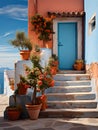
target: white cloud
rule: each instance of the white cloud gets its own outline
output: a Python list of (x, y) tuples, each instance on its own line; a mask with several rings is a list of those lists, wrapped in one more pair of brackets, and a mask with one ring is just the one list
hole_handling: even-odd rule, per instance
[(0, 46), (0, 54), (4, 52), (4, 53), (9, 52), (11, 53), (12, 49), (15, 49), (11, 47), (13, 46), (3, 45), (5, 46), (1, 45)]
[[(3, 61), (1, 62), (0, 63), (0, 67), (5, 67), (14, 68), (14, 65), (16, 61), (20, 60), (20, 57), (19, 52), (13, 52), (15, 51), (12, 52), (9, 47), (4, 47), (6, 48), (2, 47), (4, 48), (0, 49), (4, 51), (0, 51), (0, 61)], [(0, 48), (1, 48), (1, 47), (0, 46)], [(11, 53), (10, 54), (10, 52), (11, 52)]]
[(26, 6), (18, 5), (10, 5), (0, 8), (0, 14), (3, 15), (1, 14), (5, 15), (4, 14), (9, 16), (14, 19), (19, 20), (27, 21), (27, 15), (28, 13), (27, 12), (28, 10)]
[(7, 32), (0, 36), (0, 38), (4, 38), (12, 34), (14, 32), (12, 31), (8, 32)]
[(4, 34), (3, 37), (6, 37), (10, 35), (11, 33), (12, 35), (12, 32), (8, 32)]

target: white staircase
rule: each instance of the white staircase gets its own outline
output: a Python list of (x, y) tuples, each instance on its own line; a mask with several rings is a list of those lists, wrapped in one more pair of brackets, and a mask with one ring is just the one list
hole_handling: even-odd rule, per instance
[(48, 108), (40, 113), (40, 117), (98, 117), (97, 105), (96, 96), (95, 92), (92, 91), (90, 75), (82, 73), (81, 73), (77, 71), (77, 73), (72, 71), (65, 71), (60, 72), (54, 77), (55, 81), (55, 86), (51, 88), (50, 88), (46, 91), (47, 97), (47, 102)]

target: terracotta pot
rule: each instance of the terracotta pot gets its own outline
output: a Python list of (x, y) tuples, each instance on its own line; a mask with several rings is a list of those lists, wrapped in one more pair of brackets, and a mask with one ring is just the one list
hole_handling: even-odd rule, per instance
[(53, 64), (56, 66), (58, 66), (59, 62), (58, 61), (54, 61)]
[(27, 50), (21, 50), (20, 53), (21, 59), (24, 60), (29, 60), (31, 51)]
[(8, 118), (10, 120), (15, 121), (13, 120), (18, 120), (20, 116), (20, 111), (16, 109), (17, 110), (13, 109), (11, 110), (7, 110)]
[(57, 71), (57, 67), (51, 67), (51, 73), (52, 75), (56, 75)]
[(78, 70), (82, 70), (83, 68), (83, 64), (81, 63), (78, 63), (74, 64), (74, 69)]
[(18, 94), (21, 95), (26, 95), (27, 91), (27, 88), (21, 87), (20, 87), (18, 91)]
[(37, 105), (27, 104), (26, 107), (27, 110), (30, 118), (31, 120), (35, 120), (38, 119), (39, 114), (41, 107), (42, 104)]

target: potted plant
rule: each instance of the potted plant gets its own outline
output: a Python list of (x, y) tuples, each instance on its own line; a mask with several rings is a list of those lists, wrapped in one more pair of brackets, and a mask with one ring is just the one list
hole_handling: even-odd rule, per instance
[(58, 69), (58, 63), (59, 65), (58, 59), (58, 55), (57, 57), (54, 53), (49, 59), (48, 67), (49, 65), (51, 72), (52, 75), (55, 75), (57, 73)]
[(16, 32), (16, 38), (14, 40), (10, 40), (10, 44), (14, 46), (15, 47), (17, 47), (20, 52), (21, 58), (23, 60), (28, 60), (30, 56), (30, 53), (32, 49), (32, 45), (29, 39), (25, 34), (25, 32)]
[(18, 120), (20, 116), (21, 112), (21, 106), (19, 105), (17, 105), (16, 98), (16, 94), (14, 94), (13, 96), (12, 94), (14, 101), (14, 105), (8, 106), (6, 107), (7, 115), (9, 120), (14, 120), (12, 121), (17, 120)]
[[(43, 102), (39, 102), (38, 100), (37, 93), (39, 89), (42, 95), (44, 95), (45, 89), (50, 88), (48, 87), (53, 87), (54, 85), (54, 81), (49, 69), (46, 69), (49, 67), (42, 68), (42, 66), (40, 64), (40, 57), (36, 55), (32, 55), (30, 59), (31, 59), (32, 65), (33, 65), (32, 68), (27, 67), (29, 66), (25, 66), (24, 65), (26, 74), (25, 78), (23, 75), (23, 79), (25, 80), (25, 84), (31, 86), (31, 87), (33, 90), (32, 100), (32, 104), (27, 104), (26, 107), (28, 111), (29, 115), (31, 119), (37, 119), (40, 111), (41, 107), (42, 104), (39, 104)], [(36, 113), (37, 111), (37, 115)]]
[(33, 27), (33, 31), (36, 31), (34, 32), (38, 34), (38, 39), (43, 41), (43, 47), (45, 47), (45, 42), (47, 42), (51, 40), (51, 34), (55, 33), (53, 31), (53, 17), (48, 18), (50, 17), (44, 17), (38, 14), (35, 14), (35, 15), (31, 17), (31, 23)]
[(11, 78), (9, 80), (10, 89), (14, 91), (14, 80), (15, 79)]
[(81, 59), (77, 59), (74, 64), (73, 67), (75, 70), (83, 70), (84, 68), (84, 61)]
[(31, 85), (27, 85), (25, 79), (21, 74), (20, 77), (20, 81), (17, 85), (17, 87), (15, 91), (15, 94), (20, 95), (26, 95), (27, 91), (27, 90), (30, 86)]

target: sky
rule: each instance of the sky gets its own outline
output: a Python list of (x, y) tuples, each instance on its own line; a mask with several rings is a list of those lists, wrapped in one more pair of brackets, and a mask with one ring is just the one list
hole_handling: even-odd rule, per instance
[(24, 31), (27, 35), (28, 23), (28, 0), (0, 0), (0, 68), (5, 67), (3, 68), (7, 67), (13, 69), (14, 67), (14, 63), (18, 61), (16, 60), (20, 60), (19, 51), (16, 47), (15, 49), (12, 45), (10, 45), (9, 41), (15, 38), (15, 35), (17, 31)]

